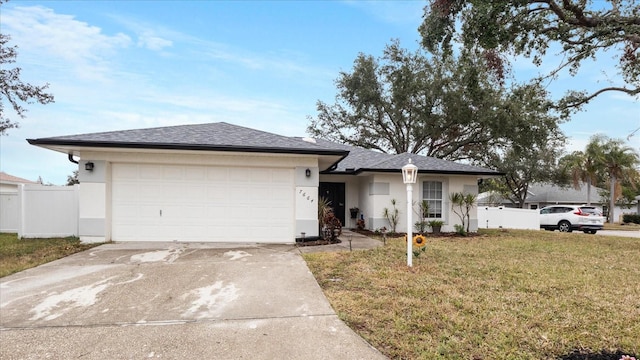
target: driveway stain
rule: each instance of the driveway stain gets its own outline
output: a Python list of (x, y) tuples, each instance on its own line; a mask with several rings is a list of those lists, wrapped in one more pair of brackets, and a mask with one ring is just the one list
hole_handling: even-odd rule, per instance
[(231, 261), (237, 260), (252, 256), (252, 255), (244, 251), (240, 251), (242, 250), (238, 251), (228, 251), (224, 253), (224, 256), (229, 257)]
[(225, 285), (223, 281), (218, 281), (212, 285), (195, 289), (187, 294), (183, 295), (183, 300), (194, 296), (197, 298), (192, 301), (190, 308), (181, 315), (184, 317), (193, 317), (200, 319), (215, 317), (221, 315), (224, 308), (238, 298), (238, 290), (233, 283)]
[(170, 248), (166, 250), (160, 250), (133, 255), (130, 257), (130, 261), (133, 262), (145, 263), (150, 262), (163, 262), (172, 263), (178, 259), (184, 250), (183, 248)]
[(54, 292), (49, 295), (41, 302), (33, 308), (30, 312), (35, 313), (29, 320), (33, 321), (42, 319), (46, 321), (54, 320), (74, 308), (94, 306), (98, 299), (98, 295), (112, 285), (119, 285), (131, 283), (141, 279), (145, 276), (139, 272), (135, 278), (121, 282), (115, 283), (109, 282), (116, 277), (114, 276), (92, 284), (75, 288), (59, 293)]

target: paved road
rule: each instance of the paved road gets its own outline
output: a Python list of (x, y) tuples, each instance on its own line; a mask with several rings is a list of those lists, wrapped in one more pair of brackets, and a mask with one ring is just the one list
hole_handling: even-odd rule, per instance
[(385, 359), (338, 319), (296, 248), (292, 246), (254, 246), (154, 243), (134, 243), (130, 244), (109, 244), (0, 279), (0, 359), (76, 358), (93, 359), (158, 358), (223, 359)]

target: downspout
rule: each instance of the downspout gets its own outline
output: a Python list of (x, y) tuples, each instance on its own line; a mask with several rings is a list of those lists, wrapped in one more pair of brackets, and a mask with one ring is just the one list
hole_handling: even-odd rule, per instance
[(79, 164), (79, 162), (73, 159), (73, 154), (71, 153), (69, 153), (68, 156), (69, 161), (76, 164)]

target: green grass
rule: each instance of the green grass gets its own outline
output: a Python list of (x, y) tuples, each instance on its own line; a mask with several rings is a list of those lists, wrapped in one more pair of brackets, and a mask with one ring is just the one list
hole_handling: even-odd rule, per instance
[(628, 223), (605, 223), (603, 229), (606, 230), (613, 230), (632, 231), (640, 231), (640, 224)]
[(0, 233), (0, 278), (29, 268), (30, 268), (85, 250), (100, 244), (84, 244), (80, 243), (79, 239), (74, 237), (64, 238), (32, 239), (18, 239), (17, 234), (13, 233)]
[[(594, 354), (610, 354), (610, 358), (620, 359), (612, 354), (640, 355), (640, 239), (623, 238), (539, 231), (490, 231), (481, 236), (465, 238), (451, 237), (429, 238), (426, 251), (413, 260), (413, 269), (406, 268), (406, 244), (400, 239), (389, 240), (386, 247), (366, 251), (304, 254), (306, 261), (340, 318), (375, 347), (393, 359), (559, 359), (594, 358)], [(576, 353), (592, 355), (568, 357)]]

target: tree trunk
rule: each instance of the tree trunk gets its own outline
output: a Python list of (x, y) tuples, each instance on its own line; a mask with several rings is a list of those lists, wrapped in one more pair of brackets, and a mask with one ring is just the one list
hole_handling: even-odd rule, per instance
[(609, 211), (609, 223), (614, 223), (614, 214), (615, 196), (615, 192), (616, 176), (612, 174), (610, 178), (610, 190)]
[(591, 201), (590, 197), (591, 193), (591, 179), (588, 175), (587, 180), (587, 206), (589, 206), (591, 205)]

